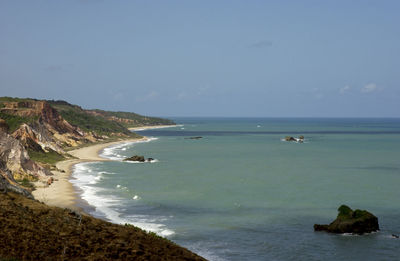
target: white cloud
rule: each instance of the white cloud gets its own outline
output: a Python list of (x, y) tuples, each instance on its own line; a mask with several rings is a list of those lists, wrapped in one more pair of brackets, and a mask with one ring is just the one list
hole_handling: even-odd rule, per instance
[(368, 83), (370, 84), (366, 84), (361, 90), (362, 93), (369, 93), (373, 92), (377, 90), (377, 85), (374, 83)]
[(347, 85), (339, 89), (339, 93), (341, 94), (345, 94), (346, 93), (350, 90), (350, 86)]

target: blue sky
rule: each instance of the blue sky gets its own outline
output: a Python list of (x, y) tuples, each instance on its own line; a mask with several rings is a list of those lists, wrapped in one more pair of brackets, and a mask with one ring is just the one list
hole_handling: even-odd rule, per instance
[(0, 95), (66, 100), (86, 108), (132, 111), (148, 115), (169, 116), (311, 117), (400, 117), (400, 1), (151, 1), (109, 1), (103, 0), (28, 1), (2, 0), (0, 6)]

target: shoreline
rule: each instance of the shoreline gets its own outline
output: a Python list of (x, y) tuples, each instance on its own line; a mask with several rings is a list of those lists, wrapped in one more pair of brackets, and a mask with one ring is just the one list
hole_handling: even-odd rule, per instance
[(110, 159), (99, 157), (99, 152), (108, 147), (119, 144), (143, 141), (148, 140), (147, 136), (142, 138), (126, 139), (103, 143), (98, 143), (85, 147), (72, 150), (67, 153), (77, 158), (75, 159), (68, 159), (56, 163), (57, 171), (52, 171), (54, 180), (51, 185), (47, 185), (40, 182), (35, 183), (35, 189), (32, 193), (35, 199), (48, 205), (63, 208), (67, 208), (84, 213), (84, 209), (92, 207), (79, 196), (80, 192), (73, 185), (70, 181), (72, 173), (73, 166), (79, 163), (87, 162), (110, 161)]
[(177, 124), (175, 125), (162, 125), (148, 126), (136, 127), (128, 128), (129, 130), (134, 132), (136, 131), (140, 131), (152, 129), (154, 129), (169, 128), (182, 126), (184, 125)]

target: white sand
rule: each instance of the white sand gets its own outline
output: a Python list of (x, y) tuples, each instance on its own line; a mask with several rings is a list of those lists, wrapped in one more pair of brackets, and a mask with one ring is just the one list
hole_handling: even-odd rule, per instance
[(99, 156), (99, 152), (103, 149), (115, 144), (126, 143), (142, 140), (143, 139), (131, 139), (127, 140), (122, 140), (113, 142), (98, 144), (69, 151), (69, 154), (77, 158), (58, 162), (55, 166), (61, 171), (52, 171), (54, 180), (52, 184), (48, 186), (41, 183), (36, 183), (36, 190), (32, 192), (34, 198), (48, 205), (64, 208), (68, 208), (81, 211), (77, 205), (78, 195), (69, 181), (71, 173), (71, 169), (74, 164), (91, 161), (108, 161), (108, 159), (102, 158)]

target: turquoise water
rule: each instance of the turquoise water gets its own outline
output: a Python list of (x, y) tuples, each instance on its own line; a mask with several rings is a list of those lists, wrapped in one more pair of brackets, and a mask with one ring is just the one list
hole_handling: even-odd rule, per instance
[[(178, 118), (174, 120), (182, 126), (143, 131), (139, 134), (155, 138), (148, 142), (119, 145), (103, 151), (102, 156), (117, 160), (110, 162), (82, 163), (75, 166), (72, 182), (83, 191), (82, 198), (96, 208), (91, 210), (91, 214), (119, 223), (131, 223), (160, 234), (211, 260), (400, 260), (400, 240), (391, 238), (391, 234), (400, 234), (400, 119), (250, 119)], [(343, 203), (355, 208), (367, 209), (379, 217), (381, 232), (363, 236), (337, 235), (313, 232), (313, 223), (329, 223), (336, 217), (338, 208)], [(129, 163), (120, 160), (136, 154), (156, 159), (151, 163)], [(304, 135), (306, 140), (303, 144), (281, 141), (287, 135), (295, 136)], [(184, 139), (191, 136), (203, 136), (200, 140)]]

